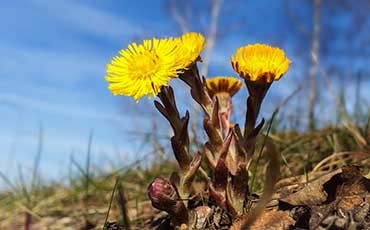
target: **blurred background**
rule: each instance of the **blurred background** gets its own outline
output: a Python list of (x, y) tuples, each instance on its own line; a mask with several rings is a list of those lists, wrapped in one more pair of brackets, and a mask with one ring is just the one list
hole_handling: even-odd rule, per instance
[[(310, 130), (330, 125), (339, 125), (344, 118), (363, 124), (369, 121), (370, 104), (370, 66), (370, 2), (366, 0), (262, 0), (258, 1), (246, 0), (223, 1), (219, 0), (186, 1), (176, 0), (140, 1), (52, 0), (30, 0), (26, 1), (2, 1), (0, 9), (0, 113), (0, 173), (11, 181), (21, 175), (28, 175), (36, 164), (43, 181), (57, 180), (63, 182), (71, 172), (72, 165), (85, 160), (87, 156), (92, 167), (102, 171), (125, 166), (139, 160), (144, 164), (150, 164), (153, 151), (168, 150), (169, 126), (154, 108), (153, 100), (141, 99), (138, 104), (131, 98), (112, 96), (104, 79), (107, 63), (131, 42), (153, 37), (177, 36), (187, 31), (200, 32), (206, 36), (208, 44), (202, 55), (203, 63), (198, 66), (205, 76), (229, 75), (235, 76), (230, 63), (230, 57), (238, 47), (253, 43), (265, 43), (282, 48), (292, 62), (290, 70), (280, 81), (273, 84), (263, 107), (262, 116), (269, 118), (278, 105), (285, 104), (276, 118), (275, 128), (283, 130)], [(193, 128), (198, 128), (197, 118), (198, 108), (188, 101), (188, 92), (182, 83), (173, 81), (180, 108), (184, 111), (188, 109), (194, 115)], [(242, 91), (235, 98), (235, 120), (243, 123), (246, 92)], [(297, 95), (288, 101), (284, 100), (295, 91)], [(4, 188), (5, 182), (0, 179), (0, 189)]]

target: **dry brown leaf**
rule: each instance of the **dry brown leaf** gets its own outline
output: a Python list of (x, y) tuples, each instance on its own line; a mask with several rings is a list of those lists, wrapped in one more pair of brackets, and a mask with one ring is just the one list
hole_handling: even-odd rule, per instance
[(305, 205), (310, 206), (323, 204), (328, 198), (328, 192), (330, 191), (334, 197), (330, 197), (331, 201), (336, 200), (339, 207), (345, 210), (352, 210), (355, 206), (364, 202), (364, 196), (368, 191), (370, 184), (370, 180), (362, 176), (358, 168), (354, 166), (346, 166), (327, 174), (309, 183), (304, 187), (298, 191), (287, 196), (280, 200), (291, 205)]
[(289, 195), (286, 197), (281, 199), (281, 201), (285, 202), (291, 205), (308, 205), (308, 206), (321, 204), (322, 203), (326, 200), (328, 195), (324, 189), (324, 184), (328, 182), (332, 177), (342, 172), (342, 169), (339, 169), (332, 172), (322, 176), (319, 178), (309, 183), (304, 187), (298, 191)]
[[(262, 213), (259, 217), (248, 229), (253, 230), (281, 230), (290, 229), (291, 226), (295, 224), (295, 221), (290, 217), (288, 212), (286, 211), (279, 211), (273, 210), (271, 211), (266, 211)], [(231, 226), (230, 230), (241, 230), (242, 221), (238, 221)]]
[[(309, 183), (303, 188), (296, 192), (280, 200), (282, 204), (287, 203), (293, 206), (305, 206), (310, 208), (310, 214), (309, 224), (310, 228), (315, 229), (321, 226), (321, 224), (327, 224), (333, 221), (337, 224), (341, 221), (346, 224), (350, 220), (345, 216), (349, 213), (354, 216), (359, 216), (359, 222), (363, 222), (367, 214), (369, 209), (367, 205), (370, 192), (370, 180), (364, 177), (357, 166), (346, 166), (327, 174)], [(343, 213), (340, 215), (337, 213)]]
[(344, 181), (342, 185), (337, 189), (336, 194), (336, 199), (338, 204), (337, 207), (347, 212), (353, 210), (353, 209), (366, 201), (366, 197), (369, 195), (370, 189), (370, 180), (362, 176), (358, 169), (349, 168), (345, 167), (341, 176), (342, 180)]

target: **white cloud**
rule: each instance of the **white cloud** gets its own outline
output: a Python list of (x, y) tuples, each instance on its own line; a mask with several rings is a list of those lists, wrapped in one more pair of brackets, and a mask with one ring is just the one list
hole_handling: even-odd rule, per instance
[(7, 55), (0, 57), (0, 73), (3, 79), (11, 81), (11, 80), (26, 83), (36, 79), (40, 80), (45, 79), (50, 81), (50, 79), (57, 79), (59, 84), (64, 82), (65, 83), (74, 84), (82, 78), (89, 78), (93, 75), (97, 76), (102, 75), (101, 78), (104, 77), (106, 60), (90, 53), (71, 53), (58, 50), (49, 50), (37, 48), (16, 46), (9, 44), (0, 46), (0, 52)]
[(24, 108), (29, 110), (33, 110), (47, 112), (64, 116), (72, 117), (78, 119), (88, 119), (105, 121), (114, 122), (122, 124), (126, 121), (120, 114), (102, 113), (98, 106), (91, 108), (87, 106), (81, 106), (70, 104), (56, 104), (49, 101), (45, 101), (19, 95), (11, 94), (4, 94), (0, 96), (0, 104), (6, 104), (14, 106), (18, 108)]
[(47, 0), (32, 0), (32, 3), (40, 7), (52, 17), (67, 25), (69, 28), (73, 28), (81, 32), (86, 32), (97, 35), (97, 36), (107, 38), (117, 39), (121, 40), (125, 36), (141, 33), (144, 31), (137, 25), (122, 17), (116, 16), (102, 10), (95, 8), (90, 5), (79, 3), (78, 1), (64, 0), (55, 0), (51, 1)]

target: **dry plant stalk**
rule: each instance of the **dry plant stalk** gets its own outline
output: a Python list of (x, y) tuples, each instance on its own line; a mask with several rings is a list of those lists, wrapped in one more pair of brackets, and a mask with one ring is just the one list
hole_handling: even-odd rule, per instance
[[(244, 81), (249, 94), (246, 105), (247, 109), (243, 130), (231, 120), (233, 109), (232, 97), (243, 87), (243, 82), (234, 77), (222, 77), (206, 78), (199, 74), (197, 63), (201, 61), (200, 55), (205, 46), (205, 41), (201, 34), (191, 32), (176, 38), (171, 38), (144, 40), (142, 44), (132, 43), (108, 64), (106, 80), (110, 83), (109, 88), (113, 94), (132, 96), (137, 102), (142, 96), (155, 97), (159, 99), (154, 101), (155, 107), (166, 119), (172, 127), (173, 135), (170, 140), (173, 152), (179, 167), (178, 172), (174, 172), (169, 179), (162, 177), (156, 179), (148, 186), (148, 195), (154, 207), (166, 212), (170, 215), (174, 227), (197, 226), (192, 228), (197, 229), (206, 226), (214, 207), (221, 208), (233, 219), (239, 218), (247, 212), (246, 205), (249, 201), (250, 190), (248, 184), (249, 173), (248, 169), (254, 153), (257, 137), (264, 124), (264, 119), (258, 122), (259, 111), (265, 96), (273, 81), (278, 80), (287, 72), (290, 62), (281, 49), (262, 44), (249, 45), (239, 48), (231, 59), (232, 67)], [(190, 152), (188, 127), (190, 116), (187, 110), (184, 115), (179, 113), (173, 88), (167, 84), (174, 78), (182, 80), (190, 89), (191, 98), (203, 109), (203, 127), (208, 139), (198, 151), (194, 153)], [(246, 225), (251, 224), (270, 199), (279, 173), (278, 155), (274, 149), (272, 143), (268, 142), (268, 149), (270, 162), (267, 168), (266, 186), (262, 201), (253, 213), (253, 219), (248, 219)], [(207, 185), (202, 194), (194, 194), (192, 187), (196, 175), (201, 172), (208, 178)], [(208, 201), (194, 208), (188, 200), (195, 197), (207, 197)]]

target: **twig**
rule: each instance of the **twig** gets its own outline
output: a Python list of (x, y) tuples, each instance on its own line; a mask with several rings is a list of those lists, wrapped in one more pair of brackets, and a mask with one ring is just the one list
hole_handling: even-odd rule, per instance
[(321, 0), (314, 0), (313, 30), (311, 44), (311, 63), (309, 75), (309, 82), (308, 113), (309, 129), (313, 130), (315, 127), (315, 106), (317, 98), (317, 82), (316, 78), (317, 78), (319, 59), (320, 31), (320, 18)]
[(216, 42), (218, 25), (218, 21), (220, 13), (221, 6), (222, 4), (222, 0), (212, 0), (211, 11), (211, 17), (209, 29), (207, 36), (207, 46), (204, 52), (203, 64), (202, 65), (200, 71), (200, 76), (204, 76), (207, 77), (209, 64), (214, 48), (214, 46)]

